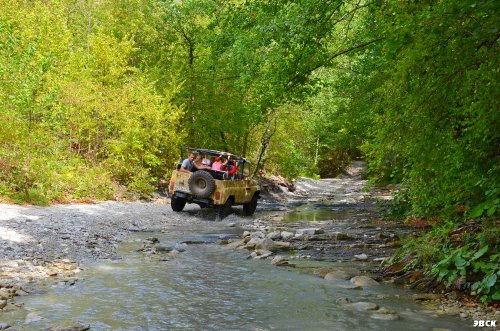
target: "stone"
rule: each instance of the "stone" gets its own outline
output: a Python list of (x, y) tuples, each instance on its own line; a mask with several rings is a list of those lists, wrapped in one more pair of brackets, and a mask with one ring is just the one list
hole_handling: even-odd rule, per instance
[(236, 225), (236, 223), (232, 222), (230, 223), (228, 223), (224, 226), (229, 227), (235, 227)]
[(459, 307), (449, 307), (444, 309), (444, 312), (449, 315), (457, 315), (461, 312), (460, 311)]
[(324, 233), (324, 230), (320, 228), (305, 228), (303, 229), (298, 229), (296, 233), (296, 237), (298, 235), (315, 235)]
[(283, 266), (296, 267), (294, 266), (296, 265), (291, 263), (282, 256), (278, 255), (279, 256), (274, 257), (272, 261), (271, 260), (271, 264), (278, 266)]
[(148, 237), (150, 238), (146, 238), (146, 241), (153, 242), (151, 243), (155, 243), (159, 242), (159, 239), (155, 237)]
[(7, 305), (7, 301), (5, 300), (0, 300), (0, 309), (2, 309)]
[[(255, 251), (251, 254), (254, 259), (264, 259), (274, 254), (273, 252), (265, 250), (260, 250), (260, 249)], [(254, 254), (255, 252), (255, 256)]]
[(289, 249), (291, 247), (291, 243), (290, 242), (280, 241), (275, 241), (274, 243), (278, 249)]
[(337, 271), (332, 271), (325, 275), (324, 279), (327, 280), (347, 280), (351, 278), (351, 275), (348, 273), (344, 271), (339, 270)]
[(166, 244), (157, 244), (155, 247), (157, 252), (170, 252), (174, 250), (176, 248), (172, 245)]
[(419, 293), (417, 294), (413, 294), (412, 296), (413, 300), (417, 301), (430, 300), (437, 300), (441, 298), (442, 296), (441, 294), (427, 293)]
[(0, 300), (7, 300), (13, 297), (13, 294), (9, 291), (6, 289), (1, 289), (0, 292)]
[(354, 309), (360, 311), (376, 310), (380, 307), (376, 304), (371, 302), (354, 302), (356, 303), (351, 303), (350, 306)]
[(265, 238), (263, 239), (255, 245), (255, 249), (260, 249), (270, 251), (276, 251), (277, 248), (275, 244), (272, 239), (267, 238)]
[(53, 270), (48, 270), (46, 274), (51, 277), (57, 276), (58, 274), (58, 272)]
[(250, 236), (252, 234), (248, 231), (244, 231), (242, 235), (243, 238)]
[(364, 254), (354, 255), (354, 259), (359, 260), (367, 260), (368, 258), (368, 256), (367, 255), (363, 253)]
[(268, 238), (273, 240), (277, 239), (281, 239), (281, 233), (278, 231), (274, 231), (269, 233), (265, 236)]
[(261, 244), (259, 243), (263, 240), (262, 239), (254, 237), (253, 237), (246, 243), (245, 248), (250, 249), (252, 249), (256, 248), (257, 244)]
[(11, 327), (9, 324), (0, 322), (0, 330), (5, 330)]
[(335, 232), (331, 234), (331, 239), (336, 240), (341, 240), (339, 241), (345, 240), (349, 240), (354, 239), (351, 236), (345, 233), (339, 232)]
[(228, 248), (235, 249), (241, 246), (244, 246), (245, 244), (246, 243), (242, 240), (235, 240), (237, 241), (233, 241), (227, 244), (227, 246)]
[(371, 278), (367, 276), (356, 276), (352, 278), (351, 277), (350, 282), (355, 285), (364, 287), (371, 286), (379, 285), (379, 283)]
[(346, 304), (351, 303), (351, 300), (349, 298), (345, 297), (340, 297), (342, 298), (338, 298), (334, 301), (338, 304)]
[(252, 235), (249, 235), (253, 238), (265, 238), (265, 234), (261, 231), (257, 231), (250, 234)]
[(381, 320), (391, 321), (400, 319), (400, 316), (396, 314), (384, 314), (376, 313), (369, 316), (374, 319)]
[(389, 308), (384, 307), (380, 307), (377, 311), (377, 314), (395, 314), (396, 312), (396, 311)]
[(294, 237), (294, 233), (286, 231), (282, 231), (281, 234), (281, 238), (284, 240), (288, 240)]

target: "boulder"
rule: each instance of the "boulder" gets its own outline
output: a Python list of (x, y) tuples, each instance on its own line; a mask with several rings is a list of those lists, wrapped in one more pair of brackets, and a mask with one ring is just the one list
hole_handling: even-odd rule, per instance
[(373, 279), (367, 276), (356, 276), (352, 278), (351, 277), (350, 282), (353, 284), (359, 286), (365, 287), (379, 285), (379, 283)]
[(277, 249), (277, 248), (276, 244), (272, 240), (268, 238), (265, 238), (260, 241), (261, 242), (256, 243), (255, 248), (256, 249), (260, 249), (270, 251), (276, 251)]
[(344, 271), (339, 270), (337, 271), (332, 271), (325, 275), (324, 279), (327, 280), (347, 280), (351, 278), (351, 275), (348, 273)]
[(284, 240), (288, 240), (294, 237), (294, 233), (286, 231), (282, 231), (281, 234), (281, 238)]
[(268, 238), (273, 240), (278, 239), (282, 238), (281, 237), (281, 233), (278, 231), (274, 231), (269, 233), (265, 236)]

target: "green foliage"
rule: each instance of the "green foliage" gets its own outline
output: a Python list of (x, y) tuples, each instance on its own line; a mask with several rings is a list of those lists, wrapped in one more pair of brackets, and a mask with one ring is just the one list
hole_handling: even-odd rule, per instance
[[(490, 230), (485, 233), (481, 233), (477, 238), (477, 243), (469, 244), (453, 249), (444, 251), (445, 257), (432, 267), (431, 272), (436, 275), (438, 280), (444, 280), (450, 286), (459, 279), (463, 279), (464, 283), (462, 286), (470, 289), (476, 292), (480, 297), (481, 301), (486, 302), (500, 299), (500, 283), (496, 280), (500, 275), (500, 254), (498, 254), (498, 238), (491, 248), (484, 238)], [(499, 236), (498, 229), (493, 234)]]

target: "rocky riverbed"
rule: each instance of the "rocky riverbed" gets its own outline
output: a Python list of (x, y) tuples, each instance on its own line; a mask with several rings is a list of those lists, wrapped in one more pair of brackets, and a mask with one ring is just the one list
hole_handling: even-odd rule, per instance
[[(216, 243), (230, 250), (245, 251), (249, 259), (264, 260), (278, 268), (288, 268), (294, 272), (309, 274), (345, 289), (363, 289), (393, 282), (376, 273), (382, 263), (391, 256), (405, 235), (415, 231), (412, 226), (382, 221), (377, 212), (377, 201), (390, 198), (390, 192), (382, 189), (365, 190), (367, 182), (362, 179), (363, 164), (355, 163), (342, 178), (323, 180), (303, 179), (294, 184), (293, 193), (286, 184), (264, 183), (265, 192), (254, 217), (243, 217), (240, 208), (234, 208), (234, 213), (225, 219), (219, 226), (234, 229), (231, 234), (205, 241), (185, 239), (175, 243), (162, 243), (154, 236), (145, 239), (140, 252), (145, 255), (166, 255), (166, 261), (184, 252), (187, 245), (210, 244)], [(0, 330), (8, 328), (8, 324), (2, 324), (2, 312), (11, 311), (19, 306), (18, 297), (39, 293), (46, 285), (59, 284), (70, 286), (76, 283), (82, 270), (95, 261), (113, 261), (118, 258), (117, 247), (137, 232), (168, 233), (186, 225), (195, 226), (212, 222), (214, 211), (191, 206), (181, 213), (172, 212), (167, 198), (160, 197), (153, 202), (145, 203), (108, 202), (93, 204), (58, 205), (50, 207), (21, 206), (0, 204), (0, 317)], [(414, 293), (414, 300), (425, 304), (431, 315), (449, 315), (463, 318), (465, 326), (472, 326), (472, 319), (496, 320), (499, 311), (470, 302), (462, 302), (458, 296), (447, 293), (422, 294)], [(388, 320), (401, 320), (405, 314), (372, 302), (343, 297), (336, 299), (338, 304), (356, 311), (367, 311), (373, 319)]]

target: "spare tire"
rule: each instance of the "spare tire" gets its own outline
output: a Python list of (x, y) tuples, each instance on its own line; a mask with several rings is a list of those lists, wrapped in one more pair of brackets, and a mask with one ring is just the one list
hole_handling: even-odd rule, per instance
[(188, 184), (193, 197), (198, 198), (207, 198), (214, 192), (215, 188), (215, 181), (211, 174), (206, 171), (200, 170), (193, 173), (189, 179)]

